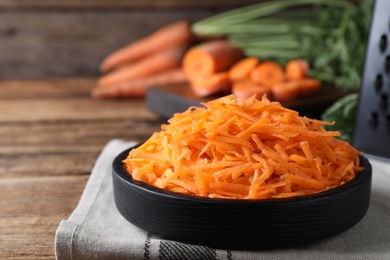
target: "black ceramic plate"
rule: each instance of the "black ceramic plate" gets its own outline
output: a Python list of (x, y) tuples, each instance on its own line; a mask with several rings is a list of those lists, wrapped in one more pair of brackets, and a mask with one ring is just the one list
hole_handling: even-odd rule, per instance
[(179, 194), (167, 191), (133, 180), (123, 167), (122, 160), (126, 158), (130, 148), (117, 156), (113, 163), (113, 183), (115, 204), (121, 215), (133, 224), (149, 232), (162, 238), (223, 249), (240, 250), (256, 250), (276, 248), (283, 248), (310, 243), (336, 235), (352, 227), (362, 219), (368, 209), (370, 198), (372, 169), (368, 160), (362, 156), (360, 161), (365, 170), (358, 173), (354, 179), (339, 187), (317, 194), (285, 199), (251, 200), (213, 199)]

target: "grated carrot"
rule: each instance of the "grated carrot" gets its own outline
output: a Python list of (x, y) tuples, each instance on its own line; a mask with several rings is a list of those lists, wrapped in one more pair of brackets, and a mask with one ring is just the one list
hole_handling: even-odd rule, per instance
[(142, 145), (130, 151), (123, 163), (133, 178), (157, 187), (175, 192), (210, 198), (255, 199), (286, 198), (316, 193), (336, 187), (353, 179), (356, 173), (363, 169), (359, 165), (360, 152), (348, 143), (336, 138), (340, 133), (325, 130), (322, 126), (331, 123), (300, 116), (298, 112), (282, 107), (279, 102), (272, 102), (264, 96), (260, 101), (254, 97), (238, 102), (233, 94), (204, 103), (204, 107), (193, 107), (182, 113), (177, 113)]

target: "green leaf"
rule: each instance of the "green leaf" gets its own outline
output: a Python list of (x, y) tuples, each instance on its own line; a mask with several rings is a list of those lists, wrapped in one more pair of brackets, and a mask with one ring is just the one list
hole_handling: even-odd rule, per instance
[(351, 142), (356, 113), (358, 102), (358, 97), (359, 97), (358, 93), (353, 93), (346, 96), (338, 100), (324, 112), (322, 116), (322, 120), (330, 122), (335, 122), (335, 124), (330, 126), (326, 125), (325, 129), (332, 131), (338, 131), (342, 134), (339, 138), (345, 141)]

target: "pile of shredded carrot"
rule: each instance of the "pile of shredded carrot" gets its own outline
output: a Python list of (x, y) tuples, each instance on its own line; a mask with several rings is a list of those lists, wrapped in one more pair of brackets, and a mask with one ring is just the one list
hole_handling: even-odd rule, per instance
[(193, 107), (182, 113), (175, 114), (166, 124), (162, 125), (162, 130), (153, 134), (147, 141), (137, 148), (131, 150), (124, 162), (125, 167), (135, 180), (141, 181), (169, 191), (212, 198), (252, 199), (284, 198), (316, 193), (336, 187), (353, 179), (356, 173), (363, 169), (359, 165), (359, 157), (361, 153), (346, 142), (336, 138), (340, 132), (325, 131), (322, 125), (331, 123), (300, 116), (298, 112), (283, 107), (280, 103), (270, 101), (264, 96), (260, 101), (254, 97), (238, 103), (234, 95), (230, 95), (205, 103), (203, 107)]

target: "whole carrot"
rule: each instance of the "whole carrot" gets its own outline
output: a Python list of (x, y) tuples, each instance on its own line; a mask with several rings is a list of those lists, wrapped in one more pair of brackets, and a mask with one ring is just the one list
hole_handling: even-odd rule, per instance
[(193, 37), (191, 32), (189, 23), (184, 20), (178, 21), (163, 27), (150, 35), (144, 38), (134, 42), (114, 52), (106, 57), (102, 62), (100, 66), (100, 72), (106, 72), (112, 69), (134, 61), (139, 59), (153, 52), (159, 51), (173, 46), (178, 45), (189, 44)]
[(98, 81), (98, 86), (106, 86), (113, 85), (143, 77), (164, 71), (171, 69), (180, 67), (183, 55), (184, 55), (188, 45), (180, 45), (154, 53), (143, 58), (142, 59), (113, 71), (100, 77)]
[(91, 95), (95, 98), (127, 98), (144, 97), (146, 93), (148, 87), (155, 86), (161, 86), (171, 84), (175, 84), (186, 83), (187, 80), (181, 68), (176, 68), (140, 78), (133, 80), (106, 87), (98, 87), (92, 90)]
[(185, 55), (183, 59), (183, 68), (185, 73), (187, 77), (191, 80), (198, 77), (203, 77), (213, 75), (213, 74), (228, 70), (232, 65), (243, 57), (243, 55), (241, 51), (228, 43), (227, 41), (223, 40), (217, 40), (202, 44), (189, 50)]

